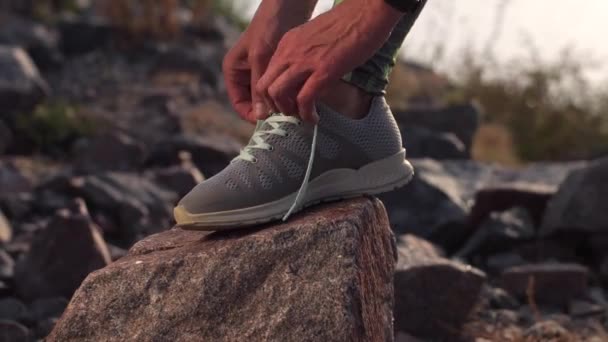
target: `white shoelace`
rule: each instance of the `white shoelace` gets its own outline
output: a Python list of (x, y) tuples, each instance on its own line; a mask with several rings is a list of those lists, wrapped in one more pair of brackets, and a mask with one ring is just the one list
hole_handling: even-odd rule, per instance
[[(261, 130), (263, 129), (257, 129), (247, 146), (241, 150), (240, 154), (234, 160), (241, 159), (255, 164), (257, 160), (251, 152), (255, 149), (267, 150), (272, 151), (274, 148), (264, 140), (269, 135), (276, 135), (285, 137), (289, 134), (281, 127), (284, 123), (300, 125), (302, 121), (294, 117), (281, 114), (276, 114), (263, 121), (271, 126), (271, 129)], [(317, 141), (318, 125), (314, 125), (313, 137), (311, 145), (311, 150), (307, 167), (304, 178), (293, 203), (288, 211), (283, 218), (285, 222), (300, 205), (303, 200), (308, 189), (308, 184), (313, 164)], [(258, 125), (262, 124), (259, 121)]]

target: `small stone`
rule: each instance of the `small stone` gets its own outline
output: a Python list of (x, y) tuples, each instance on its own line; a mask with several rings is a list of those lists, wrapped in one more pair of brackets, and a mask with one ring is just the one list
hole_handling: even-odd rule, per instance
[[(500, 278), (500, 283), (502, 287), (512, 294), (521, 298), (526, 298), (531, 294), (536, 301), (557, 305), (567, 304), (570, 300), (584, 295), (587, 291), (588, 269), (584, 266), (576, 264), (563, 264), (547, 263), (545, 264), (531, 264), (513, 267), (504, 271)], [(531, 289), (532, 293), (527, 292)]]

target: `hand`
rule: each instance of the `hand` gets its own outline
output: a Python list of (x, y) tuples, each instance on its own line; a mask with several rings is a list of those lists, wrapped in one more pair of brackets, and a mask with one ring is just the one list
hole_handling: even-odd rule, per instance
[(242, 34), (237, 43), (226, 55), (223, 62), (223, 70), (227, 91), (231, 102), (236, 111), (245, 119), (253, 123), (256, 119), (255, 111), (260, 116), (267, 114), (269, 110), (266, 106), (263, 99), (255, 90), (255, 85), (265, 70), (282, 36), (291, 29), (309, 20), (316, 4), (316, 0), (264, 0), (261, 4), (246, 31)]
[(265, 72), (256, 86), (257, 93), (263, 94), (266, 103), (272, 110), (291, 115), (298, 115), (305, 121), (316, 123), (318, 119), (314, 103), (324, 88), (369, 59), (386, 41), (402, 14), (381, 0), (347, 0), (329, 11), (310, 21), (287, 32), (281, 40)]

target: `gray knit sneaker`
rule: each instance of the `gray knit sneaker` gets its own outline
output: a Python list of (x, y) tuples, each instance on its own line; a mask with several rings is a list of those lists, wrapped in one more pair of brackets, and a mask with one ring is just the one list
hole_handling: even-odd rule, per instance
[[(256, 130), (248, 145), (223, 171), (198, 185), (180, 201), (173, 213), (179, 226), (189, 229), (210, 230), (222, 230), (257, 224), (287, 217), (302, 208), (323, 201), (347, 198), (367, 194), (378, 194), (405, 185), (413, 175), (413, 168), (406, 159), (399, 131), (392, 114), (383, 97), (376, 97), (373, 101), (370, 113), (361, 120), (350, 119), (321, 104), (317, 105), (321, 122), (315, 127), (304, 124), (297, 118), (278, 114), (258, 123)], [(311, 147), (316, 145), (315, 151), (311, 155)]]

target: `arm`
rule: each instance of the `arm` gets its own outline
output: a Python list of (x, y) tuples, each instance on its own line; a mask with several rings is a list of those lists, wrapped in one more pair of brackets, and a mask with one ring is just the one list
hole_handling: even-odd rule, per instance
[(224, 60), (223, 69), (227, 91), (234, 108), (242, 117), (250, 121), (255, 121), (255, 112), (262, 115), (268, 112), (262, 97), (255, 90), (255, 86), (261, 76), (265, 72), (269, 62), (279, 42), (285, 33), (309, 20), (318, 0), (264, 0), (260, 5), (247, 29), (242, 35), (236, 45), (229, 51)]

